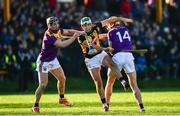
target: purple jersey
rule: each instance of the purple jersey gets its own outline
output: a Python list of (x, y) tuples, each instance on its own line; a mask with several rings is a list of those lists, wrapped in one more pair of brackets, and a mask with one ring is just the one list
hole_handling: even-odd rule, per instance
[(112, 48), (114, 49), (113, 54), (115, 54), (123, 50), (131, 50), (133, 49), (130, 35), (129, 36), (129, 32), (127, 28), (125, 27), (118, 27), (120, 28), (115, 28), (109, 31), (108, 34), (108, 38), (109, 40), (112, 44)]
[(43, 62), (48, 62), (53, 60), (57, 55), (58, 47), (53, 44), (55, 43), (57, 39), (61, 39), (61, 35), (63, 32), (63, 31), (61, 28), (57, 33), (53, 33), (48, 30), (45, 32), (43, 39), (42, 47), (41, 51), (39, 55), (40, 60)]

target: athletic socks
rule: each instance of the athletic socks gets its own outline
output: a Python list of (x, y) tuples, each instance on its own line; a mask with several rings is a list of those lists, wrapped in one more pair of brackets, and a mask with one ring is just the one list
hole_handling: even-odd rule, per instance
[(39, 107), (39, 103), (34, 103), (34, 106), (32, 107)]
[(139, 104), (139, 109), (141, 112), (145, 111), (143, 104)]
[(64, 98), (64, 94), (61, 94), (59, 95), (61, 100), (62, 99)]
[(106, 103), (106, 99), (104, 98), (101, 99), (102, 104), (105, 104)]
[(143, 104), (139, 104), (139, 106), (141, 109), (144, 108)]

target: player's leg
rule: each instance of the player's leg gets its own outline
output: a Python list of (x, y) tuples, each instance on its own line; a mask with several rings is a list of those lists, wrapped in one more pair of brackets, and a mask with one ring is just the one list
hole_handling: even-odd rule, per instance
[(42, 95), (44, 91), (47, 86), (48, 82), (48, 73), (46, 73), (38, 72), (39, 85), (37, 89), (36, 88), (35, 96), (35, 100), (34, 105), (32, 109), (33, 112), (39, 112), (39, 102)]
[(128, 61), (127, 62), (124, 66), (125, 71), (128, 77), (129, 83), (135, 97), (138, 103), (140, 110), (141, 111), (145, 111), (144, 108), (142, 101), (141, 93), (139, 88), (137, 84), (137, 77), (135, 68), (134, 63), (134, 61), (132, 60)]
[(108, 70), (108, 79), (106, 85), (105, 92), (106, 100), (109, 107), (110, 102), (111, 94), (112, 96), (113, 86), (116, 79), (116, 75), (109, 69)]
[(59, 102), (60, 104), (64, 104), (66, 106), (73, 106), (73, 103), (69, 102), (64, 96), (65, 90), (65, 84), (66, 78), (63, 70), (60, 66), (59, 68), (54, 69), (50, 71), (53, 76), (58, 80), (57, 82), (57, 86), (59, 97)]
[(65, 84), (66, 78), (64, 74), (64, 72), (62, 68), (56, 68), (58, 69), (54, 69), (49, 72), (57, 79), (57, 87), (58, 93), (60, 96), (60, 98), (64, 98), (65, 88)]
[(128, 84), (124, 79), (122, 76), (121, 72), (118, 67), (112, 60), (112, 58), (108, 55), (106, 55), (103, 60), (102, 63), (104, 65), (110, 68), (116, 76), (119, 81), (120, 81), (124, 88), (124, 90), (127, 90), (128, 88)]
[(144, 107), (142, 101), (141, 93), (139, 88), (138, 87), (136, 77), (136, 72), (131, 72), (133, 73), (127, 73), (130, 85), (130, 86), (137, 101), (140, 109), (140, 111), (144, 111)]
[(92, 78), (93, 79), (96, 86), (97, 93), (98, 93), (100, 98), (105, 98), (103, 85), (102, 80), (100, 74), (100, 68), (94, 68), (90, 70), (90, 74)]
[(104, 110), (107, 111), (108, 111), (108, 107), (106, 102), (105, 95), (104, 91), (103, 84), (100, 73), (100, 67), (96, 67), (98, 68), (93, 68), (89, 70), (91, 76), (94, 81), (94, 82), (96, 86), (96, 90), (100, 98), (103, 105)]

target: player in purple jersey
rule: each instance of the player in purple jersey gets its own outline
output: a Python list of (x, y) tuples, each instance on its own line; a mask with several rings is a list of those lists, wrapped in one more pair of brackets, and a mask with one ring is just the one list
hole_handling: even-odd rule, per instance
[[(129, 29), (124, 26), (120, 26), (120, 22), (114, 22), (116, 23), (111, 23), (109, 26), (108, 38), (109, 42), (109, 46), (113, 48), (115, 50), (112, 52), (113, 56), (112, 59), (114, 63), (118, 66), (119, 70), (122, 70), (122, 68), (124, 69), (128, 77), (129, 83), (135, 97), (138, 103), (140, 112), (141, 111), (145, 111), (142, 101), (141, 93), (138, 87), (136, 78), (136, 72), (134, 64), (134, 58), (131, 52), (122, 52), (125, 50), (132, 50), (133, 48), (132, 44), (131, 37), (129, 34)], [(108, 103), (110, 102), (110, 98), (112, 93), (112, 88), (114, 83), (116, 79), (116, 77), (113, 72), (109, 69), (108, 74), (109, 78), (108, 79), (108, 84), (106, 87), (107, 92), (106, 94), (106, 98)]]
[[(32, 108), (32, 112), (40, 112), (39, 106), (39, 102), (42, 95), (48, 83), (48, 72), (49, 72), (58, 80), (57, 85), (57, 87), (59, 95), (59, 102), (60, 104), (64, 104), (66, 106), (72, 106), (73, 104), (73, 103), (68, 101), (64, 96), (65, 88), (65, 82), (66, 78), (64, 74), (64, 72), (56, 57), (57, 56), (57, 52), (59, 47), (61, 48), (65, 47), (69, 45), (79, 36), (84, 33), (81, 31), (79, 31), (71, 29), (60, 29), (58, 19), (55, 17), (48, 17), (46, 21), (48, 28), (44, 35), (42, 43), (42, 48), (37, 60), (37, 66), (36, 70), (38, 71), (39, 83), (39, 85), (35, 93), (35, 99), (34, 104)], [(71, 36), (70, 39), (66, 40), (63, 41), (63, 35), (67, 36), (67, 35)]]

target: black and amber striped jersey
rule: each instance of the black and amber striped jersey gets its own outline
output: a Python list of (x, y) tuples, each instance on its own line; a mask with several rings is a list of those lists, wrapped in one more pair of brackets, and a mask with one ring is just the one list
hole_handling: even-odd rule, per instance
[(92, 24), (94, 25), (92, 29), (91, 28), (90, 32), (86, 32), (87, 36), (83, 35), (82, 35), (78, 38), (78, 42), (79, 42), (83, 53), (85, 57), (90, 58), (91, 58), (96, 55), (100, 53), (102, 51), (98, 51), (95, 53), (90, 55), (88, 54), (89, 48), (89, 46), (83, 44), (84, 42), (88, 43), (88, 42), (92, 44), (94, 44), (98, 46), (101, 46), (101, 42), (99, 38), (99, 37), (98, 33), (99, 35), (102, 29), (102, 25), (101, 22), (96, 23)]

